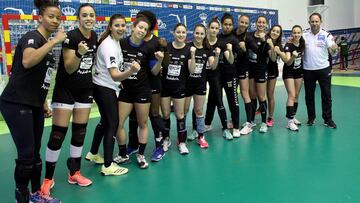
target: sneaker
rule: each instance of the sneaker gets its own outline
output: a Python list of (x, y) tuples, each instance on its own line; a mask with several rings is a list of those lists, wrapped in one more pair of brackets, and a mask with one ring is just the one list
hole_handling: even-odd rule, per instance
[(252, 132), (253, 131), (253, 127), (252, 123), (246, 122), (242, 129), (240, 130), (240, 134), (242, 135), (246, 135)]
[(234, 127), (233, 132), (233, 137), (235, 138), (239, 138), (241, 135), (239, 129), (235, 129)]
[(308, 119), (307, 124), (309, 126), (310, 126), (314, 125), (315, 121), (314, 119)]
[(85, 158), (87, 160), (95, 163), (96, 164), (104, 164), (104, 158), (99, 154), (93, 154), (90, 152), (88, 152)]
[(30, 193), (28, 189), (29, 188), (24, 188), (23, 192), (22, 190), (21, 192), (17, 187), (15, 190), (15, 202), (17, 203), (17, 202), (21, 203), (22, 202), (26, 202), (26, 203), (30, 201)]
[(129, 155), (129, 156), (138, 152), (138, 148), (135, 148), (128, 146), (126, 150), (126, 154)]
[(117, 164), (123, 164), (128, 163), (130, 162), (129, 155), (125, 155), (124, 157), (119, 155), (117, 155), (117, 156), (113, 158), (113, 161)]
[(333, 120), (331, 119), (329, 119), (325, 121), (324, 124), (326, 126), (329, 128), (336, 129), (337, 127), (337, 126)]
[[(251, 121), (251, 124), (250, 122), (252, 128), (257, 126), (257, 124), (253, 121)], [(249, 122), (245, 122), (247, 123), (243, 123), (242, 127), (244, 127), (249, 124)]]
[(171, 146), (171, 142), (170, 137), (166, 137), (163, 142), (163, 149), (165, 152), (168, 151), (169, 147)]
[(196, 139), (197, 137), (198, 139), (198, 132), (195, 130), (193, 130), (191, 134), (187, 136), (187, 140), (192, 141)]
[(298, 125), (299, 125), (303, 124), (294, 117), (293, 119), (295, 124)]
[(138, 164), (141, 169), (145, 169), (148, 168), (148, 163), (147, 163), (144, 155), (136, 154)]
[(274, 125), (274, 121), (273, 118), (268, 118), (266, 122), (266, 124), (268, 127), (272, 127)]
[(295, 123), (294, 119), (290, 119), (288, 122), (287, 127), (289, 129), (292, 131), (298, 131), (298, 128), (296, 124)]
[(72, 175), (68, 174), (68, 182), (71, 184), (78, 184), (80, 186), (84, 186), (82, 187), (88, 186), (92, 184), (92, 181), (89, 179), (81, 175), (80, 171), (76, 171), (74, 175), (70, 176)]
[(101, 174), (105, 176), (110, 175), (118, 176), (121, 175), (126, 174), (128, 171), (128, 169), (123, 167), (118, 166), (116, 163), (112, 162), (110, 166), (109, 167), (105, 167), (105, 165), (102, 165), (101, 170)]
[(178, 147), (180, 154), (184, 155), (189, 153), (189, 151), (186, 145), (186, 143), (182, 142), (178, 144)]
[(205, 132), (211, 131), (213, 129), (211, 125), (205, 125)]
[(228, 129), (225, 129), (223, 132), (223, 137), (228, 140), (232, 140), (233, 138), (233, 136)]
[(156, 162), (160, 161), (165, 155), (165, 153), (163, 149), (163, 147), (157, 147), (154, 151), (151, 157), (151, 161)]
[(60, 203), (62, 202), (58, 199), (51, 197), (48, 195), (44, 195), (41, 191), (37, 191), (37, 192), (31, 194), (30, 197), (30, 202), (33, 203)]
[(42, 194), (47, 195), (49, 196), (50, 194), (50, 189), (53, 188), (53, 187), (55, 183), (54, 184), (54, 179), (49, 179), (45, 178), (40, 188)]
[(268, 129), (267, 125), (265, 124), (267, 123), (261, 123), (261, 125), (259, 131), (261, 133), (266, 133)]
[(199, 143), (200, 148), (208, 148), (208, 142), (206, 141), (204, 136), (199, 137), (197, 140), (198, 145)]

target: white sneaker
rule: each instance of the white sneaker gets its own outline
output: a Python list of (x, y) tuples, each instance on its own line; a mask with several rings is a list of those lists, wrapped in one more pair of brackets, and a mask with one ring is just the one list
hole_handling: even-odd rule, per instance
[(293, 120), (296, 125), (301, 125), (301, 122), (299, 121), (294, 117)]
[(180, 154), (184, 155), (189, 153), (189, 151), (186, 145), (186, 143), (182, 142), (178, 144), (178, 147)]
[(205, 132), (211, 131), (213, 129), (211, 125), (205, 125)]
[(234, 127), (233, 132), (233, 137), (235, 138), (239, 138), (241, 135), (239, 129), (235, 129)]
[(247, 122), (243, 123), (242, 126), (243, 127), (244, 127), (249, 124), (251, 124), (251, 126), (252, 128), (257, 126), (257, 124), (255, 122), (251, 121), (251, 123)]
[(240, 130), (240, 134), (242, 135), (246, 135), (252, 132), (253, 130), (253, 125), (251, 123), (247, 122), (246, 122), (242, 129)]
[(170, 137), (166, 137), (163, 142), (163, 149), (165, 152), (168, 151), (170, 146), (171, 146), (171, 142)]
[(296, 124), (295, 123), (294, 119), (290, 119), (288, 122), (287, 128), (291, 130), (292, 131), (298, 131), (298, 128)]
[(144, 155), (137, 154), (137, 156), (136, 154), (138, 164), (141, 169), (145, 169), (148, 168), (148, 164), (146, 160)]
[(187, 140), (193, 141), (194, 140), (198, 137), (198, 132), (195, 130), (193, 130), (191, 134), (187, 136)]
[(267, 123), (261, 123), (261, 125), (259, 131), (261, 133), (266, 133), (268, 129), (267, 125), (265, 124)]
[(129, 155), (126, 155), (123, 157), (119, 155), (118, 155), (114, 157), (113, 160), (116, 164), (122, 164), (130, 162)]

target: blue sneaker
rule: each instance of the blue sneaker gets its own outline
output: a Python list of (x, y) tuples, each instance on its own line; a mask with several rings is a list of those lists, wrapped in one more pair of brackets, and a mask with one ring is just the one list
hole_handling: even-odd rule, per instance
[(151, 158), (151, 161), (156, 162), (160, 161), (165, 155), (165, 153), (163, 149), (163, 147), (157, 147), (154, 151)]
[(31, 194), (30, 197), (30, 202), (33, 203), (60, 203), (62, 202), (58, 199), (51, 197), (47, 195), (42, 194), (40, 191), (38, 191), (36, 192)]
[(133, 154), (138, 152), (138, 148), (135, 148), (128, 146), (126, 150), (127, 155), (129, 155), (129, 156)]

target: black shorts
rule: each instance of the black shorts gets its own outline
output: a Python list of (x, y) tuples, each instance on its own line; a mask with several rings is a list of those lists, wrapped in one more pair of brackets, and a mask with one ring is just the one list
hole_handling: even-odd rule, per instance
[(279, 71), (278, 68), (270, 68), (269, 66), (268, 73), (268, 80), (276, 79), (279, 75)]
[(268, 74), (267, 70), (261, 69), (256, 69), (258, 70), (254, 70), (254, 74), (253, 76), (255, 77), (253, 77), (256, 83), (263, 83), (267, 81), (268, 79)]
[(207, 88), (206, 87), (206, 81), (202, 81), (196, 82), (189, 80), (186, 85), (186, 91), (185, 96), (188, 97), (195, 95), (206, 95)]
[(140, 88), (136, 89), (121, 89), (119, 93), (118, 100), (119, 101), (127, 103), (150, 103), (151, 99), (151, 90), (148, 88)]
[(70, 88), (62, 86), (56, 85), (55, 83), (55, 85), (52, 98), (52, 108), (64, 108), (68, 109), (79, 108), (91, 108), (91, 106), (93, 102), (93, 89), (92, 87), (86, 88)]
[(172, 86), (166, 85), (163, 84), (161, 93), (161, 97), (169, 97), (173, 98), (178, 99), (184, 98), (186, 93), (186, 89), (185, 85), (181, 85), (176, 87)]
[(161, 81), (160, 77), (155, 76), (151, 76), (150, 78), (149, 76), (149, 79), (151, 91), (152, 94), (160, 94), (161, 92)]
[(249, 64), (238, 64), (237, 67), (237, 76), (239, 80), (240, 80), (244, 79), (249, 78)]
[(291, 78), (296, 79), (303, 78), (303, 69), (301, 68), (296, 69), (288, 68), (284, 68), (283, 71), (283, 79), (287, 79)]

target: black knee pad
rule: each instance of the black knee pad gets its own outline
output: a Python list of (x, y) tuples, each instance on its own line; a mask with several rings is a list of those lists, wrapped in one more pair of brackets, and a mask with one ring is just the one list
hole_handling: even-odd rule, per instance
[[(27, 185), (32, 176), (32, 175), (34, 171), (34, 167), (35, 159), (17, 159), (15, 160), (16, 164), (15, 169), (15, 175), (14, 173), (16, 184), (17, 182), (17, 187), (27, 187)], [(21, 185), (18, 185), (19, 184)]]
[(71, 144), (76, 147), (79, 147), (83, 146), (84, 140), (85, 139), (87, 123), (84, 124), (72, 123), (72, 133)]
[(63, 127), (55, 125), (52, 125), (52, 132), (51, 130), (50, 136), (47, 147), (52, 150), (55, 151), (60, 149), (65, 138), (67, 131), (68, 127)]
[(186, 129), (186, 125), (184, 117), (183, 119), (178, 119), (177, 122), (177, 131), (180, 132), (184, 132)]

